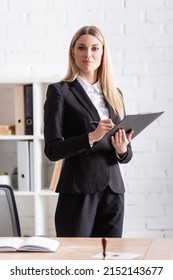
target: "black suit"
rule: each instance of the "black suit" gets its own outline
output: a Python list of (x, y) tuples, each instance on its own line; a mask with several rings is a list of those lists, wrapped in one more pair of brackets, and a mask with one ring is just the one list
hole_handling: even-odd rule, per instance
[[(126, 163), (131, 159), (132, 155), (131, 146), (128, 144), (128, 151), (126, 157), (122, 160), (117, 157), (113, 148), (112, 151), (91, 152), (91, 148), (88, 139), (88, 133), (92, 131), (97, 127), (89, 122), (94, 121), (99, 121), (100, 119), (98, 112), (82, 87), (77, 80), (69, 83), (65, 82), (55, 83), (48, 86), (47, 97), (44, 108), (45, 109), (44, 118), (45, 153), (48, 158), (53, 161), (56, 161), (60, 159), (65, 159), (62, 168), (61, 173), (57, 187), (56, 192), (67, 194), (73, 193), (84, 194), (91, 194), (103, 191), (109, 186), (111, 190), (115, 193), (123, 194), (125, 190), (121, 174), (119, 168), (118, 162), (122, 163)], [(119, 122), (119, 117), (114, 112), (111, 106), (107, 103), (110, 117), (115, 125)]]

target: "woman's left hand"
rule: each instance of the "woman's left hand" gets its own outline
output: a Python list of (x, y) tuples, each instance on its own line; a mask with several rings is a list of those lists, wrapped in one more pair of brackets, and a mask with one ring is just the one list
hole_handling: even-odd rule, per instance
[(132, 130), (128, 133), (126, 134), (125, 130), (123, 129), (119, 129), (111, 138), (111, 140), (112, 144), (116, 151), (116, 153), (120, 156), (124, 156), (122, 155), (126, 154), (127, 150), (127, 146), (131, 140), (133, 132), (133, 130)]

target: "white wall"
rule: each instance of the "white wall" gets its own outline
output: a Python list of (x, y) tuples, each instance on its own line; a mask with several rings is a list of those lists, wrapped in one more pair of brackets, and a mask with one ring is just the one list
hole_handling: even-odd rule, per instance
[(173, 236), (173, 127), (172, 123), (173, 113), (173, 0), (97, 0), (93, 1), (65, 0), (61, 1), (55, 0), (0, 0), (0, 79), (31, 78), (45, 78), (49, 79), (61, 77), (66, 73), (68, 46), (72, 36), (77, 29), (84, 25), (96, 25), (101, 28), (108, 40), (110, 48), (117, 85), (123, 91), (126, 104), (126, 113), (132, 113), (165, 110), (165, 114), (161, 117), (133, 141), (134, 158), (128, 165), (121, 167), (126, 185), (126, 211), (124, 229), (124, 236), (134, 237), (139, 236)]

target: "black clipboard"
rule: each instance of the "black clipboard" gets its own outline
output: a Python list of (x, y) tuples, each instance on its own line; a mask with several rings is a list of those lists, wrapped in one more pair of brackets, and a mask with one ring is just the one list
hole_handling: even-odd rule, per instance
[(131, 130), (135, 131), (134, 132), (132, 136), (132, 140), (134, 138), (142, 131), (154, 121), (161, 115), (165, 112), (163, 110), (162, 112), (150, 113), (140, 113), (132, 115), (128, 115), (122, 120), (109, 132), (99, 141), (96, 143), (94, 145), (92, 149), (93, 151), (106, 150), (112, 150), (113, 148), (111, 142), (111, 136), (115, 134), (119, 129), (124, 129), (126, 132), (127, 133)]

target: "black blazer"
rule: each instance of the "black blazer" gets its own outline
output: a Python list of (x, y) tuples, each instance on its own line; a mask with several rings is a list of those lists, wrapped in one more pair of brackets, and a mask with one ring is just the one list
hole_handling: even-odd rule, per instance
[[(100, 118), (97, 110), (83, 88), (77, 80), (72, 81), (74, 82), (61, 82), (48, 85), (47, 98), (44, 105), (44, 124), (45, 152), (46, 156), (52, 161), (56, 161), (60, 159), (64, 159), (60, 176), (56, 191), (62, 193), (93, 193), (101, 191), (109, 185), (114, 192), (119, 193), (123, 193), (125, 190), (124, 185), (120, 171), (118, 162), (123, 163), (128, 163), (132, 156), (131, 146), (129, 143), (127, 155), (123, 160), (118, 159), (114, 149), (111, 151), (107, 151), (91, 152), (91, 148), (88, 139), (88, 133), (92, 131), (96, 128), (95, 124), (90, 124), (91, 120), (99, 121)], [(119, 122), (119, 117), (114, 112), (111, 106), (107, 103), (110, 117), (115, 124)]]

